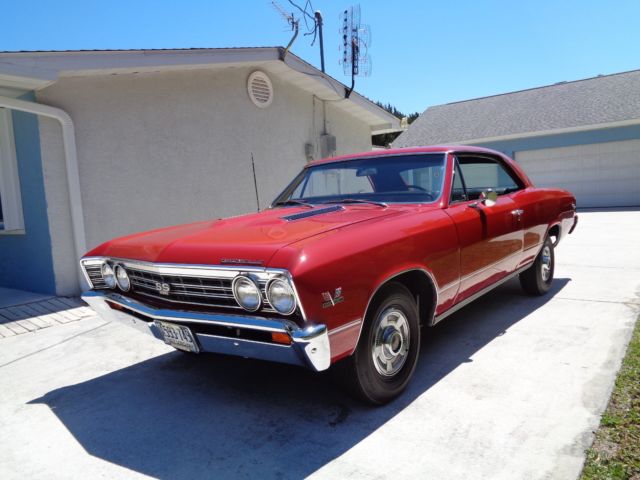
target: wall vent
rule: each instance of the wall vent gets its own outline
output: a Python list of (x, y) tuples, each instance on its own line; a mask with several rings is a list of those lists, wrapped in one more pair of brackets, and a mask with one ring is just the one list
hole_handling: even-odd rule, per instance
[(249, 96), (252, 102), (259, 108), (266, 108), (272, 103), (273, 97), (273, 87), (270, 79), (263, 71), (256, 71), (251, 73), (248, 79), (247, 87)]

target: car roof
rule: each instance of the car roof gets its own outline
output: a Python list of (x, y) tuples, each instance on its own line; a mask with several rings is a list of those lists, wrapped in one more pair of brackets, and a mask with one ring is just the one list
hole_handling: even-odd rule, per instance
[(345, 161), (362, 158), (378, 158), (386, 156), (395, 156), (405, 154), (436, 153), (459, 152), (485, 153), (495, 155), (504, 158), (502, 153), (486, 148), (480, 147), (453, 145), (438, 145), (436, 146), (424, 146), (400, 148), (392, 149), (376, 150), (334, 157), (325, 158), (309, 162), (306, 167), (336, 162)]

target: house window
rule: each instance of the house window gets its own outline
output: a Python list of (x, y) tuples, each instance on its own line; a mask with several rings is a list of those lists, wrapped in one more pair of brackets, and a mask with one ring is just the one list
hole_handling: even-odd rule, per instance
[(18, 233), (24, 230), (24, 226), (19, 179), (11, 114), (10, 110), (6, 109), (0, 108), (0, 234), (5, 233)]

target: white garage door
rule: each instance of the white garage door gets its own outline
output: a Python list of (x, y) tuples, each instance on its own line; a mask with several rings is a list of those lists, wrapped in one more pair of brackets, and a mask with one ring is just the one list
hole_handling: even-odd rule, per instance
[(522, 151), (516, 152), (515, 159), (524, 169), (536, 186), (543, 187), (557, 187), (569, 190), (576, 196), (578, 207), (640, 206), (640, 140), (629, 140), (567, 147)]

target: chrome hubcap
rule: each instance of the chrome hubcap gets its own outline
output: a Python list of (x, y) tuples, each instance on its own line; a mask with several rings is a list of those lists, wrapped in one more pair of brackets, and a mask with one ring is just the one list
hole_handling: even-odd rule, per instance
[(383, 376), (392, 376), (399, 372), (405, 363), (408, 355), (410, 337), (408, 320), (402, 311), (395, 308), (389, 308), (381, 313), (377, 320), (373, 342), (372, 356), (374, 365), (379, 374)]
[(549, 246), (545, 246), (542, 251), (541, 264), (541, 273), (543, 281), (547, 282), (551, 275), (551, 251)]

